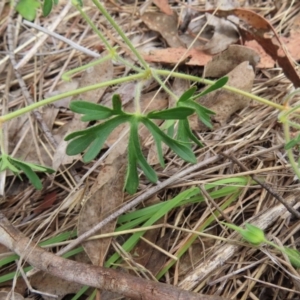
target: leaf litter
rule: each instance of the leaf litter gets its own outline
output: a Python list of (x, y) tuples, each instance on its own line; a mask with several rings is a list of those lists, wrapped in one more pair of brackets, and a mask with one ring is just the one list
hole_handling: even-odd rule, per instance
[[(170, 282), (211, 295), (218, 294), (228, 298), (246, 299), (252, 295), (260, 299), (271, 297), (297, 297), (298, 290), (297, 286), (293, 286), (289, 270), (275, 264), (280, 255), (273, 252), (271, 258), (259, 251), (244, 246), (233, 252), (228, 262), (225, 249), (230, 247), (227, 242), (218, 242), (213, 239), (198, 238), (202, 248), (196, 242), (197, 256), (192, 250), (188, 252), (192, 263), (182, 267), (171, 267), (168, 274)], [(242, 99), (243, 104), (232, 113), (224, 115), (217, 121), (222, 125), (212, 131), (204, 130), (197, 133), (205, 147), (196, 151), (198, 160), (203, 161), (236, 145), (234, 155), (246, 165), (251, 172), (260, 176), (286, 199), (293, 197), (299, 188), (299, 182), (294, 180), (294, 175), (289, 169), (284, 150), (279, 146), (283, 143), (281, 126), (277, 121), (277, 113), (273, 110), (256, 103), (248, 103)], [(277, 6), (261, 1), (254, 1), (250, 9), (255, 6), (255, 12), (264, 17), (257, 19), (253, 12), (244, 14), (239, 7), (232, 11), (222, 12), (224, 17), (231, 15), (239, 17), (243, 14), (244, 24), (239, 23), (239, 29), (244, 30), (245, 46), (256, 41), (254, 48), (261, 59), (256, 67), (253, 85), (251, 90), (250, 80), (245, 82), (245, 89), (275, 102), (280, 103), (290, 89), (291, 83), (284, 75), (281, 68), (297, 86), (298, 80), (295, 74), (290, 69), (294, 67), (285, 51), (291, 54), (291, 58), (298, 59), (299, 35), (297, 20), (300, 14), (297, 2), (290, 6), (287, 1), (283, 1)], [(26, 234), (38, 241), (68, 230), (76, 230), (78, 220), (78, 211), (75, 207), (67, 214), (68, 207), (59, 208), (59, 204), (69, 197), (75, 190), (76, 186), (71, 175), (66, 172), (58, 174), (53, 183), (40, 193), (35, 193), (32, 187), (24, 183), (17, 194), (10, 193), (5, 200), (1, 198), (1, 204), (6, 216)], [(189, 187), (244, 175), (245, 173), (226, 159), (222, 159), (214, 163), (208, 164), (198, 171), (193, 172), (157, 194), (161, 202), (168, 200)], [(241, 190), (237, 201), (229, 205), (224, 212), (238, 225), (251, 218), (265, 213), (275, 206), (274, 198), (259, 187), (246, 184)], [(97, 167), (93, 169), (94, 163), (83, 165), (79, 160), (75, 164), (76, 169), (82, 178), (93, 168), (85, 184), (87, 189), (93, 196), (96, 204), (99, 208), (110, 201), (97, 203), (97, 193), (105, 195), (112, 187), (111, 178), (117, 174), (114, 165), (122, 161), (114, 161), (123, 153), (126, 143), (114, 145), (117, 150)], [(213, 208), (202, 202), (175, 209), (165, 219), (166, 223), (183, 228), (194, 228), (207, 222)], [(266, 229), (267, 234), (272, 235), (286, 244), (293, 245), (297, 237), (292, 230), (299, 227), (299, 222), (282, 213), (268, 215), (270, 222)], [(170, 45), (164, 50), (164, 42), (181, 39), (175, 17), (172, 29), (166, 27), (164, 34), (151, 44), (151, 56), (157, 51), (168, 51), (171, 62), (157, 53), (156, 64), (176, 64), (180, 59), (187, 46), (185, 41), (179, 56), (175, 56), (178, 46)], [(199, 50), (212, 35), (205, 41), (197, 44), (197, 48), (191, 50), (203, 57), (208, 57), (200, 63), (189, 64), (193, 55), (184, 58), (180, 70), (201, 77), (209, 60), (220, 65), (232, 64), (222, 57), (224, 52), (217, 56)], [(133, 9), (129, 4), (125, 11), (117, 11), (121, 9), (109, 3), (108, 8), (128, 33), (130, 30), (140, 36), (140, 30), (149, 31), (139, 18), (130, 14)], [(62, 54), (54, 54), (49, 58), (49, 62), (38, 82), (45, 93), (52, 80), (51, 74), (58, 74), (60, 65), (68, 58), (68, 51)], [(159, 232), (161, 240), (166, 235), (165, 249), (173, 254), (180, 250), (189, 235), (182, 231), (165, 228)], [(155, 166), (161, 182), (180, 171), (187, 166), (171, 154), (166, 153), (166, 169)], [(58, 133), (57, 138), (63, 139), (62, 123), (65, 126), (77, 118), (60, 106), (55, 120), (50, 114), (49, 121)], [(66, 33), (67, 24), (59, 24), (58, 29), (61, 33), (80, 35), (83, 31), (82, 25), (77, 23), (70, 13), (68, 23), (73, 29)], [(34, 73), (40, 74), (38, 69), (31, 60), (21, 72), (29, 86)], [(228, 232), (215, 221), (205, 229), (218, 236), (228, 238)], [(239, 62), (243, 66), (236, 76), (250, 72), (251, 55)], [(47, 220), (49, 212), (56, 216), (45, 230), (35, 231), (43, 220)], [(45, 195), (56, 193), (56, 201), (42, 211)], [(254, 28), (260, 27), (260, 34), (276, 31), (276, 35), (255, 37), (253, 30), (247, 26), (247, 21)], [(73, 58), (69, 65), (77, 66), (79, 61), (87, 63), (90, 59), (82, 54)], [(86, 47), (95, 48), (96, 40), (86, 37), (81, 41)], [(144, 193), (151, 186), (142, 176), (139, 194)], [(268, 263), (243, 270), (250, 263), (264, 258)], [(213, 66), (212, 70), (218, 74), (207, 73), (211, 76), (232, 72), (236, 65), (230, 70), (222, 71)], [(206, 266), (203, 262), (213, 262), (217, 254), (218, 263), (216, 268)], [(136, 267), (134, 249), (131, 256), (127, 257), (129, 264)], [(179, 13), (180, 9), (174, 1), (169, 5), (174, 13)], [(10, 109), (15, 109), (20, 103), (20, 99), (9, 102)], [(120, 73), (120, 67), (115, 65), (108, 68), (116, 75)], [(221, 206), (229, 196), (221, 196), (215, 200)], [(203, 4), (197, 4), (197, 10), (204, 12), (206, 8)], [(221, 101), (216, 106), (222, 113), (225, 104)], [(58, 50), (58, 44), (49, 44), (52, 52)], [(103, 254), (97, 257), (96, 249), (90, 254), (103, 261)], [(19, 141), (11, 139), (11, 152)], [(112, 146), (121, 133), (117, 133), (108, 147)], [(56, 157), (63, 156), (64, 152), (55, 149)], [(162, 267), (170, 262), (169, 258), (161, 260)], [(4, 73), (0, 78), (0, 87), (4, 87)], [(128, 106), (133, 93), (129, 85)], [(11, 92), (16, 91), (16, 82), (12, 81)], [(148, 92), (156, 91), (158, 87), (152, 84)], [(64, 159), (56, 159), (55, 164), (65, 164)], [(27, 221), (30, 216), (38, 210), (40, 214)], [(144, 269), (135, 268), (135, 271), (143, 276)], [(278, 27), (280, 21), (285, 29), (284, 34)], [(124, 201), (130, 201), (133, 197), (125, 194)], [(133, 18), (132, 28), (124, 26)], [(7, 182), (14, 188), (18, 180)], [(270, 54), (267, 62), (263, 63), (266, 52)], [(84, 220), (84, 209), (89, 210), (82, 202), (83, 208), (81, 213)], [(20, 149), (25, 150), (27, 145), (20, 142)], [(99, 101), (101, 96), (92, 97), (91, 101)], [(148, 268), (155, 274), (161, 270), (153, 270), (153, 265)], [(145, 145), (144, 152), (149, 151), (150, 143)], [(250, 277), (260, 279), (260, 283), (253, 282)], [(179, 83), (175, 80), (168, 82), (171, 86)], [(103, 169), (108, 171), (109, 177), (103, 176)], [(289, 296), (283, 287), (292, 289)], [(4, 42), (1, 40), (0, 47), (5, 51)], [(233, 183), (222, 187), (231, 188), (236, 184)], [(167, 12), (161, 8), (155, 14)], [(274, 40), (277, 34), (280, 39), (280, 43)], [(147, 132), (142, 134), (147, 141)], [(42, 136), (37, 143), (44, 142)], [(269, 282), (276, 286), (269, 288)], [(106, 253), (109, 242), (104, 247)], [(246, 35), (247, 31), (251, 33), (251, 37)], [(122, 192), (118, 186), (117, 194)], [(160, 32), (157, 24), (155, 31)], [(108, 205), (109, 210), (116, 208)], [(115, 224), (108, 230), (113, 231)], [(192, 284), (189, 280), (196, 277)], [(150, 6), (152, 12), (156, 6)], [(266, 25), (266, 19), (272, 27)], [(168, 31), (173, 34), (166, 37)], [(37, 130), (30, 134), (37, 135)], [(225, 99), (232, 98), (228, 94)], [(143, 266), (148, 264), (140, 261)], [(183, 262), (186, 265), (186, 255)], [(191, 34), (188, 29), (186, 35)], [(4, 268), (1, 273), (6, 274)], [(42, 284), (39, 289), (44, 289)], [(157, 50), (153, 50), (156, 44)], [(197, 281), (203, 279), (202, 283)], [(55, 282), (51, 283), (55, 287)]]

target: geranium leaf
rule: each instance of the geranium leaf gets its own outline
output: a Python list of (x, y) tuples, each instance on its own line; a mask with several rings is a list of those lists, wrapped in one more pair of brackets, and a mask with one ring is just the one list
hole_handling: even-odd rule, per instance
[(43, 186), (39, 178), (35, 172), (27, 165), (18, 161), (14, 160), (12, 160), (12, 164), (13, 164), (18, 168), (23, 171), (26, 176), (33, 185), (37, 190), (41, 190)]
[(155, 172), (148, 163), (144, 157), (142, 152), (141, 147), (139, 140), (138, 129), (138, 121), (134, 119), (133, 119), (131, 123), (130, 124), (130, 138), (129, 136), (130, 142), (130, 147), (128, 147), (128, 152), (133, 152), (138, 163), (143, 171), (145, 175), (151, 182), (156, 183), (158, 178)]
[(104, 106), (86, 101), (72, 101), (70, 104), (70, 109), (75, 112), (80, 114), (84, 114), (84, 116), (80, 119), (83, 121), (87, 121), (102, 120), (110, 117), (114, 114), (113, 110), (105, 106)]
[(114, 94), (116, 95), (113, 95), (112, 99), (113, 109), (115, 113), (120, 114), (123, 112), (122, 109), (122, 102), (120, 96), (118, 94)]
[(184, 102), (191, 98), (191, 96), (192, 98), (196, 90), (196, 87), (193, 87), (191, 88), (182, 94), (177, 103), (180, 102)]
[(205, 90), (199, 94), (194, 97), (197, 98), (203, 96), (216, 90), (219, 89), (225, 85), (228, 81), (228, 77), (223, 77), (218, 80), (212, 85)]
[(174, 107), (176, 108), (172, 108), (161, 111), (155, 112), (150, 112), (147, 116), (148, 118), (153, 119), (173, 120), (184, 119), (191, 115), (195, 112), (194, 109), (186, 107)]
[(184, 160), (188, 162), (195, 163), (197, 162), (196, 158), (192, 150), (184, 144), (173, 139), (167, 135), (154, 123), (150, 120), (146, 118), (142, 119), (143, 124), (147, 127), (149, 131), (153, 134), (153, 132), (157, 133), (160, 137), (162, 141), (166, 144), (180, 157)]

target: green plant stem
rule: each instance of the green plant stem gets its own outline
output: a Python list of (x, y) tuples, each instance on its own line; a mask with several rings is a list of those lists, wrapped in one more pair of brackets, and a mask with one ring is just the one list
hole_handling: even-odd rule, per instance
[(23, 108), (0, 117), (0, 124), (22, 115), (38, 108), (52, 103), (64, 98), (77, 95), (85, 92), (105, 87), (112, 85), (119, 84), (125, 82), (142, 79), (145, 78), (145, 73), (140, 73), (138, 74), (133, 75), (126, 77), (120, 78), (104, 82), (88, 86), (71, 91), (54, 96), (32, 104)]
[[(293, 153), (293, 149), (289, 149), (285, 151), (287, 151), (287, 155), (289, 159), (291, 166), (298, 178), (299, 180), (300, 178), (300, 171), (298, 167), (298, 165), (295, 160), (294, 157)], [(290, 133), (289, 126), (288, 122), (284, 122), (283, 125), (284, 135), (286, 144), (290, 142)]]
[(112, 57), (114, 57), (116, 54), (116, 52), (114, 48), (109, 44), (107, 40), (104, 36), (98, 29), (91, 20), (85, 12), (81, 9), (80, 5), (77, 4), (76, 7), (78, 11), (79, 11), (81, 15), (84, 19), (89, 25), (93, 30), (99, 37), (105, 45), (106, 49), (107, 49)]
[[(268, 100), (266, 99), (252, 94), (238, 89), (227, 85), (226, 85), (222, 87), (224, 89), (244, 96), (271, 107), (273, 107), (281, 111), (283, 111), (287, 109), (286, 107)], [(199, 82), (209, 85), (211, 85), (215, 83), (216, 82), (206, 79), (202, 79), (204, 78), (189, 75), (175, 72), (172, 72), (172, 76), (192, 81)], [(164, 70), (155, 70), (156, 73), (160, 75), (167, 76), (170, 74), (170, 71)]]
[(104, 62), (112, 58), (113, 57), (109, 54), (105, 56), (80, 67), (76, 68), (66, 72), (62, 75), (62, 79), (65, 81), (70, 81), (72, 75), (83, 71), (93, 66)]
[(127, 45), (139, 61), (142, 66), (143, 66), (145, 70), (148, 70), (149, 68), (148, 64), (146, 62), (142, 57), (140, 54), (132, 44), (131, 42), (117, 24), (101, 3), (97, 0), (92, 0), (93, 2), (100, 11), (113, 27)]

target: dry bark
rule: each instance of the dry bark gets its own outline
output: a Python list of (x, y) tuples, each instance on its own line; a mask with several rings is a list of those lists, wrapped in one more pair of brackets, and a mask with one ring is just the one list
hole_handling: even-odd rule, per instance
[(159, 299), (178, 300), (190, 300), (194, 299), (203, 300), (224, 300), (224, 297), (197, 294), (183, 290), (173, 286), (132, 276), (126, 273), (122, 273), (115, 270), (86, 264), (80, 263), (62, 258), (48, 252), (37, 246), (26, 237), (10, 223), (4, 215), (0, 212), (0, 243), (1, 243), (25, 259), (28, 263), (37, 268), (60, 278), (97, 288), (115, 292), (134, 299), (153, 300)]

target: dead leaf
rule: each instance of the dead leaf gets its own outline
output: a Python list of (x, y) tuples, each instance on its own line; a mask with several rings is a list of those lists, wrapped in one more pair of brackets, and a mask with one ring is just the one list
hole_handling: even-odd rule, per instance
[(9, 299), (20, 300), (24, 300), (24, 297), (21, 295), (15, 292), (12, 293), (4, 291), (0, 291), (0, 299), (4, 299), (2, 300)]
[(238, 45), (230, 45), (228, 49), (217, 55), (213, 57), (213, 58), (205, 67), (205, 72), (204, 70), (205, 77), (210, 77), (217, 78), (222, 77), (228, 73), (236, 66), (245, 61), (249, 61), (253, 68), (255, 67), (259, 60), (259, 57), (255, 51), (247, 47)]
[[(249, 103), (249, 99), (235, 93), (222, 89), (220, 89), (204, 96), (199, 99), (199, 102), (206, 107), (210, 109), (217, 114), (211, 118), (221, 126), (226, 124), (231, 116), (236, 112), (246, 107)], [(227, 75), (229, 79), (227, 85), (249, 92), (252, 88), (253, 82), (255, 75), (252, 66), (247, 62), (243, 62), (235, 68), (229, 73)], [(198, 122), (197, 116), (192, 116), (190, 124), (193, 130), (205, 130), (206, 128), (203, 124)]]
[(177, 24), (177, 20), (175, 16), (173, 15), (167, 15), (162, 13), (154, 12), (146, 12), (148, 13), (144, 13), (141, 17), (142, 21), (152, 30), (160, 33), (170, 47), (175, 47), (173, 48), (181, 47), (185, 47), (185, 45), (180, 39), (178, 35)]
[[(78, 224), (78, 235), (82, 234), (107, 217), (117, 209), (123, 203), (123, 188), (126, 169), (126, 156), (123, 155), (114, 160), (110, 166), (108, 164), (101, 168), (99, 174), (101, 174), (102, 182), (96, 181), (93, 187), (93, 194), (85, 203), (80, 213)], [(98, 265), (102, 266), (105, 260), (106, 255), (111, 243), (111, 238), (104, 239), (94, 240), (84, 242), (82, 246), (94, 265)], [(103, 227), (97, 234), (114, 232), (117, 220), (114, 220)]]
[(155, 5), (160, 8), (161, 12), (162, 12), (167, 15), (173, 15), (173, 12), (169, 4), (168, 5), (168, 0), (152, 0)]
[(183, 63), (187, 65), (196, 65), (203, 66), (211, 60), (212, 56), (199, 49), (192, 49), (187, 52), (185, 48), (167, 48), (165, 49), (151, 50), (149, 54), (142, 53), (143, 58), (148, 62), (157, 62), (171, 64), (177, 64), (178, 62)]
[(45, 195), (44, 194), (44, 199), (43, 199), (41, 204), (33, 210), (35, 214), (43, 212), (45, 210), (46, 210), (52, 206), (57, 199), (57, 194), (54, 190), (54, 192), (49, 193)]
[[(98, 64), (92, 67), (87, 69), (83, 74), (80, 80), (80, 87), (86, 87), (86, 86), (110, 80), (113, 78), (113, 64), (111, 60), (107, 60), (101, 64)], [(80, 158), (79, 154), (78, 156), (69, 156), (65, 154), (67, 143), (63, 140), (61, 140), (54, 154), (52, 167), (57, 170), (60, 165), (71, 164), (75, 160)], [(86, 92), (76, 97), (76, 101), (80, 99), (84, 101), (90, 101), (88, 102), (98, 103), (100, 99), (105, 92), (106, 88), (103, 88), (95, 90)], [(81, 115), (75, 114), (73, 119), (70, 123), (66, 125), (68, 129), (66, 134), (76, 131), (81, 130), (87, 127), (88, 123), (80, 121)]]
[[(33, 287), (37, 290), (57, 296), (56, 300), (61, 300), (68, 294), (73, 294), (78, 292), (82, 286), (83, 285), (73, 282), (67, 281), (63, 279), (57, 277), (44, 272), (40, 272), (34, 275), (30, 278), (30, 282), (32, 286)], [(43, 299), (46, 300), (53, 300), (53, 297), (51, 297), (43, 295)]]
[(278, 62), (279, 65), (282, 69), (287, 78), (293, 83), (295, 87), (300, 87), (300, 78), (295, 69), (287, 54), (283, 45), (279, 37), (276, 32), (271, 25), (266, 19), (252, 11), (244, 9), (234, 9), (229, 11), (219, 10), (216, 13), (217, 16), (229, 18), (227, 17), (234, 15), (240, 19), (238, 26), (245, 40), (250, 40), (255, 39), (274, 60)]
[(229, 45), (236, 43), (239, 39), (239, 35), (236, 27), (230, 21), (218, 18), (215, 16), (208, 14), (206, 14), (208, 24), (214, 28), (214, 33), (212, 37), (200, 50), (213, 55), (223, 51), (227, 49)]

